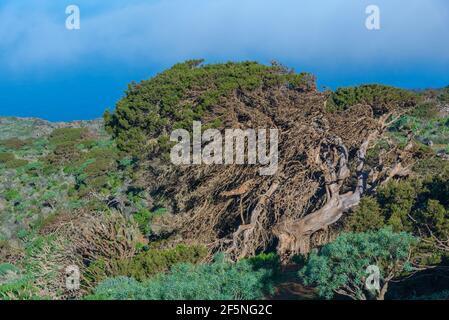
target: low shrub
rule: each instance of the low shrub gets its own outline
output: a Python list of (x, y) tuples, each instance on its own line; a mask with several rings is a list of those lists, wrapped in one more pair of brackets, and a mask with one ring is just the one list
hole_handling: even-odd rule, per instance
[(123, 277), (108, 279), (95, 288), (94, 293), (87, 299), (99, 299), (106, 300), (113, 299), (163, 300), (242, 300), (261, 299), (265, 293), (271, 291), (271, 271), (264, 269), (254, 270), (250, 263), (245, 260), (235, 263), (228, 262), (220, 255), (213, 263), (197, 265), (187, 264), (181, 264), (174, 266), (170, 272), (144, 282), (139, 282), (131, 278)]
[(363, 85), (356, 87), (349, 87), (339, 88), (334, 92), (332, 94), (327, 102), (327, 107), (330, 111), (345, 110), (352, 106), (359, 104), (366, 104), (371, 106), (376, 114), (384, 113), (385, 110), (389, 110), (391, 108), (407, 108), (415, 106), (419, 100), (418, 95), (412, 92), (389, 86), (373, 84), (369, 85)]
[(207, 254), (207, 249), (202, 246), (193, 246), (179, 245), (171, 249), (151, 249), (140, 253), (130, 259), (124, 260), (114, 260), (110, 262), (109, 272), (104, 266), (105, 262), (101, 260), (96, 261), (89, 266), (86, 273), (88, 281), (92, 283), (96, 283), (110, 276), (122, 276), (131, 277), (143, 281), (159, 273), (168, 271), (173, 265), (181, 263), (190, 263), (194, 264), (199, 262), (205, 258)]
[(89, 132), (88, 129), (84, 128), (58, 128), (54, 130), (53, 131), (49, 137), (49, 141), (51, 144), (72, 143), (79, 142), (89, 136)]
[[(315, 285), (319, 295), (324, 298), (329, 299), (336, 294), (348, 296), (354, 299), (366, 300), (368, 298), (384, 299), (389, 281), (413, 270), (410, 259), (412, 248), (418, 243), (418, 239), (405, 232), (395, 233), (389, 228), (363, 233), (341, 233), (334, 242), (326, 245), (318, 252), (313, 252), (308, 258), (306, 266), (300, 270), (299, 275), (306, 285)], [(367, 267), (375, 265), (380, 271), (380, 285), (379, 290), (367, 290), (365, 284), (367, 273)]]
[(15, 159), (15, 155), (13, 153), (5, 152), (0, 152), (0, 164), (6, 164), (6, 163)]
[(9, 139), (3, 140), (0, 141), (0, 146), (10, 149), (18, 150), (27, 145), (29, 145), (29, 141), (25, 141), (14, 137)]

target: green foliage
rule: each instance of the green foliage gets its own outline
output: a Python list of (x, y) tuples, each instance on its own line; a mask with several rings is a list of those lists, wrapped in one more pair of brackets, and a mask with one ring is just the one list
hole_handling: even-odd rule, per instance
[(79, 159), (81, 154), (79, 150), (78, 150), (73, 142), (62, 142), (56, 146), (52, 153), (51, 153), (44, 158), (44, 161), (52, 168), (50, 169), (55, 169), (59, 166), (68, 164)]
[[(315, 86), (312, 77), (305, 74), (295, 74), (278, 65), (267, 66), (252, 62), (233, 63), (206, 65), (202, 65), (201, 59), (178, 64), (149, 80), (130, 84), (124, 98), (118, 102), (114, 113), (106, 112), (104, 116), (107, 130), (116, 138), (119, 148), (139, 157), (146, 151), (158, 155), (167, 151), (170, 146), (168, 136), (169, 132), (178, 128), (191, 129), (192, 121), (201, 119), (210, 108), (218, 104), (221, 98), (226, 96), (237, 90), (254, 90), (263, 86), (278, 86), (285, 85), (299, 89)], [(190, 102), (193, 94), (196, 102)], [(220, 119), (214, 119), (218, 124)]]
[(383, 211), (385, 218), (392, 227), (396, 230), (415, 231), (425, 225), (425, 229), (429, 228), (435, 233), (444, 238), (449, 238), (449, 231), (447, 223), (445, 221), (448, 217), (449, 201), (447, 197), (449, 193), (449, 181), (448, 177), (430, 177), (426, 179), (411, 179), (403, 181), (393, 181), (382, 187), (378, 191), (377, 199)]
[(377, 201), (373, 198), (369, 197), (364, 197), (361, 201), (359, 205), (352, 214), (346, 222), (346, 227), (349, 231), (358, 232), (364, 232), (372, 230), (377, 230), (382, 228), (385, 224), (381, 209)]
[(346, 230), (361, 232), (359, 231), (375, 230), (381, 228), (384, 224), (392, 227), (394, 231), (406, 231), (424, 237), (426, 241), (421, 243), (416, 250), (416, 258), (421, 259), (420, 264), (432, 264), (439, 263), (446, 253), (437, 250), (432, 244), (432, 235), (443, 241), (449, 240), (449, 200), (447, 196), (449, 192), (449, 171), (446, 175), (434, 176), (396, 181), (391, 181), (378, 189), (376, 197), (362, 199), (360, 204), (345, 222)]
[(128, 260), (117, 260), (109, 261), (110, 267), (109, 272), (105, 266), (105, 262), (100, 260), (95, 262), (89, 266), (87, 270), (88, 280), (91, 283), (96, 283), (110, 276), (125, 276), (134, 278), (141, 281), (145, 280), (159, 273), (168, 271), (174, 265), (180, 263), (190, 263), (194, 264), (199, 262), (206, 257), (207, 251), (205, 247), (199, 246), (193, 246), (179, 245), (171, 249), (151, 249), (140, 253)]
[(387, 223), (392, 226), (395, 231), (412, 231), (412, 222), (409, 218), (409, 214), (413, 209), (417, 199), (418, 193), (421, 187), (421, 181), (417, 180), (408, 180), (404, 181), (392, 181), (383, 187), (379, 188), (377, 197), (380, 205), (382, 207)]
[(162, 274), (155, 278), (143, 282), (139, 282), (131, 278), (122, 277), (104, 280), (95, 290), (90, 299), (106, 299), (169, 300), (241, 300), (260, 299), (270, 288), (270, 271), (264, 269), (254, 270), (248, 261), (241, 261), (235, 264), (225, 261), (224, 257), (220, 256), (211, 264), (194, 265), (190, 264), (181, 264), (174, 266), (169, 274)]
[(424, 158), (419, 160), (413, 167), (413, 171), (417, 173), (418, 175), (426, 177), (435, 177), (442, 176), (449, 177), (449, 161), (444, 160), (436, 157), (432, 157), (428, 158)]
[(12, 153), (5, 152), (1, 152), (0, 155), (0, 165), (1, 165), (8, 169), (16, 169), (24, 166), (28, 164), (28, 161), (23, 159), (16, 159), (15, 155)]
[(419, 297), (414, 296), (410, 299), (413, 300), (422, 300), (420, 301), (427, 300), (434, 300), (432, 301), (439, 300), (449, 300), (449, 290), (445, 290), (445, 291), (433, 293), (428, 295), (418, 296)]
[(151, 228), (151, 221), (156, 217), (163, 214), (167, 211), (165, 208), (160, 208), (151, 211), (145, 208), (143, 208), (136, 212), (133, 216), (134, 220), (136, 221), (139, 226), (139, 228), (144, 235), (150, 235), (152, 231)]
[(255, 270), (264, 269), (271, 270), (273, 273), (274, 276), (280, 272), (281, 264), (280, 258), (277, 254), (273, 253), (263, 253), (256, 256), (248, 258), (247, 261), (252, 265)]
[(24, 166), (28, 164), (28, 161), (23, 159), (16, 159), (15, 155), (12, 153), (5, 152), (1, 152), (0, 155), (0, 165), (3, 165), (5, 168), (10, 169), (16, 169)]
[(331, 298), (337, 293), (347, 295), (354, 299), (364, 299), (368, 296), (365, 288), (366, 268), (371, 265), (375, 265), (380, 269), (382, 279), (391, 273), (398, 278), (402, 273), (412, 271), (408, 260), (411, 248), (419, 241), (411, 235), (404, 232), (395, 233), (389, 228), (376, 231), (371, 231), (364, 233), (343, 233), (333, 242), (324, 246), (320, 251), (310, 254), (306, 266), (300, 270), (299, 275), (306, 285), (315, 285), (320, 296), (327, 299)]
[(49, 142), (56, 145), (58, 144), (73, 143), (78, 142), (82, 140), (87, 137), (88, 137), (88, 129), (84, 128), (59, 128), (55, 130), (50, 134), (49, 138)]
[(412, 92), (388, 86), (373, 84), (371, 85), (363, 85), (356, 87), (352, 87), (338, 88), (330, 97), (327, 103), (327, 106), (330, 111), (345, 110), (352, 106), (359, 104), (367, 104), (371, 106), (376, 114), (381, 114), (393, 108), (406, 108), (413, 107), (419, 100), (418, 95)]
[(444, 207), (438, 200), (429, 199), (424, 208), (420, 210), (417, 214), (420, 222), (426, 225), (431, 227), (433, 231), (435, 236), (444, 239), (449, 239), (449, 210)]
[[(70, 161), (64, 171), (68, 174), (73, 174), (76, 181), (76, 188), (83, 191), (81, 195), (93, 190), (100, 191), (104, 189), (112, 188), (113, 183), (110, 178), (117, 174), (116, 173), (118, 165), (118, 155), (115, 149), (110, 147), (97, 147), (85, 152), (77, 151), (77, 157), (71, 160)], [(72, 148), (71, 150), (76, 150)]]
[(4, 194), (5, 199), (8, 201), (17, 201), (21, 199), (21, 195), (19, 191), (14, 189), (8, 189)]
[(437, 99), (442, 103), (449, 103), (449, 86), (448, 86), (444, 88), (439, 92)]
[(5, 152), (1, 152), (0, 155), (0, 163), (3, 164), (4, 164), (15, 159), (15, 155), (12, 153)]
[(20, 270), (15, 266), (11, 264), (7, 263), (0, 263), (0, 300), (5, 300), (30, 299), (37, 298), (35, 288), (33, 288), (30, 281), (28, 277), (22, 276)]
[(149, 225), (152, 215), (151, 211), (147, 209), (141, 209), (133, 215), (134, 220), (136, 221), (139, 226), (139, 228), (144, 235), (148, 235), (149, 234), (151, 230)]
[(14, 137), (12, 138), (7, 139), (3, 140), (0, 140), (0, 147), (4, 147), (8, 149), (18, 150), (25, 146), (29, 145), (30, 142), (29, 141), (25, 141)]
[(412, 110), (410, 114), (413, 117), (425, 120), (429, 120), (437, 118), (438, 116), (439, 111), (438, 106), (435, 102), (425, 102), (417, 105), (417, 107)]

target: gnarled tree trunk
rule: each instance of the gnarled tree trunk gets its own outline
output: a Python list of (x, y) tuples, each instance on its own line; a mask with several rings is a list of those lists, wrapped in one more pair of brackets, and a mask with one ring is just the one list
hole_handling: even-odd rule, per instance
[[(338, 136), (330, 141), (324, 141), (317, 153), (316, 160), (322, 171), (325, 179), (326, 197), (327, 199), (324, 205), (318, 210), (299, 219), (293, 220), (285, 220), (276, 225), (273, 230), (279, 241), (278, 246), (278, 253), (283, 257), (287, 257), (293, 254), (307, 254), (310, 250), (310, 240), (312, 235), (321, 230), (325, 230), (340, 219), (344, 213), (359, 204), (360, 200), (366, 189), (367, 181), (372, 172), (365, 172), (364, 167), (366, 154), (371, 142), (375, 141), (383, 132), (387, 125), (386, 121), (391, 115), (383, 115), (379, 121), (379, 127), (368, 135), (359, 148), (357, 152), (357, 164), (356, 169), (357, 183), (353, 191), (348, 192), (341, 194), (341, 189), (346, 179), (350, 177), (351, 173), (348, 167), (348, 150)], [(395, 165), (388, 176), (399, 174), (401, 166)], [(330, 147), (332, 155), (322, 150), (329, 150)]]

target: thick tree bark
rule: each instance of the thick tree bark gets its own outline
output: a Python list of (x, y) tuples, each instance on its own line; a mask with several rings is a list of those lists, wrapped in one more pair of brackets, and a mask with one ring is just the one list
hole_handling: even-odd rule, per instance
[[(386, 126), (385, 122), (388, 116), (385, 116), (380, 120), (378, 129), (371, 132), (361, 144), (357, 153), (357, 164), (356, 169), (357, 183), (353, 191), (342, 194), (339, 193), (344, 182), (350, 175), (350, 171), (348, 167), (349, 158), (347, 149), (343, 144), (341, 139), (337, 137), (321, 146), (328, 150), (330, 146), (333, 150), (334, 160), (328, 159), (323, 159), (322, 150), (319, 150), (315, 160), (320, 166), (324, 175), (327, 200), (325, 204), (318, 210), (299, 219), (295, 220), (283, 221), (274, 227), (274, 232), (279, 241), (278, 246), (278, 251), (281, 256), (287, 257), (293, 254), (307, 254), (310, 250), (310, 238), (316, 231), (325, 230), (340, 219), (342, 215), (358, 204), (365, 191), (368, 178), (371, 174), (364, 171), (365, 158), (370, 143), (378, 138), (382, 133)], [(330, 156), (327, 152), (325, 156)], [(394, 175), (397, 170), (393, 170)]]

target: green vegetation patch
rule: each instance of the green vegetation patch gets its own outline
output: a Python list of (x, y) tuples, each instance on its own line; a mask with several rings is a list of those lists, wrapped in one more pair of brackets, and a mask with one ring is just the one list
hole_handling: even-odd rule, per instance
[(417, 244), (418, 240), (406, 232), (395, 233), (390, 229), (380, 229), (382, 230), (363, 233), (343, 233), (333, 242), (324, 246), (319, 252), (315, 252), (310, 255), (305, 266), (298, 274), (306, 285), (315, 285), (320, 296), (327, 299), (331, 298), (336, 294), (345, 295), (355, 299), (365, 300), (370, 297), (383, 298), (382, 292), (367, 292), (365, 285), (367, 275), (366, 271), (369, 266), (373, 265), (379, 268), (381, 281), (391, 276), (398, 277), (402, 274), (413, 270), (410, 259), (411, 248)]
[(88, 137), (89, 132), (87, 128), (59, 128), (54, 130), (53, 131), (49, 137), (49, 142), (52, 144), (58, 144), (72, 142), (72, 143), (81, 141), (82, 140)]
[(331, 95), (327, 103), (327, 107), (330, 111), (345, 110), (352, 106), (359, 104), (366, 104), (371, 106), (376, 114), (381, 114), (392, 108), (407, 108), (415, 106), (419, 100), (419, 96), (415, 93), (405, 90), (389, 86), (374, 84), (369, 85), (363, 85), (355, 87), (349, 87), (339, 88), (334, 92)]
[(172, 266), (181, 263), (198, 263), (207, 256), (207, 251), (205, 247), (201, 246), (193, 246), (179, 245), (171, 249), (151, 249), (140, 253), (128, 260), (119, 260), (109, 261), (109, 270), (105, 266), (105, 261), (100, 260), (95, 262), (89, 266), (86, 273), (89, 282), (96, 283), (110, 276), (122, 276), (131, 277), (140, 281), (143, 281), (152, 277), (159, 273), (169, 271)]
[(261, 299), (271, 289), (271, 271), (264, 269), (255, 270), (251, 264), (245, 260), (235, 263), (227, 262), (223, 256), (218, 256), (213, 263), (196, 265), (190, 264), (179, 264), (173, 267), (169, 273), (160, 275), (152, 279), (143, 282), (139, 282), (132, 278), (122, 277), (107, 279), (94, 289), (94, 294), (88, 299), (119, 300), (133, 299), (142, 300), (241, 300)]
[(106, 128), (116, 139), (119, 148), (140, 157), (143, 151), (147, 151), (157, 153), (166, 151), (169, 146), (168, 136), (171, 131), (178, 128), (191, 129), (192, 121), (201, 119), (213, 106), (218, 104), (221, 98), (227, 96), (236, 90), (253, 90), (267, 86), (287, 86), (301, 90), (310, 90), (314, 85), (314, 78), (308, 74), (295, 74), (278, 65), (267, 66), (253, 62), (232, 63), (204, 65), (200, 59), (178, 64), (149, 80), (130, 84), (124, 98), (117, 103), (114, 113), (107, 111), (104, 116)]
[(24, 159), (16, 159), (15, 154), (6, 152), (0, 152), (0, 165), (1, 165), (8, 169), (14, 169), (22, 167), (28, 164), (28, 161)]

